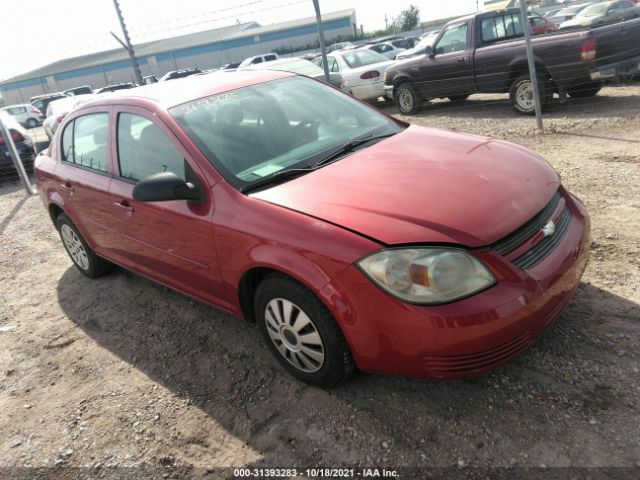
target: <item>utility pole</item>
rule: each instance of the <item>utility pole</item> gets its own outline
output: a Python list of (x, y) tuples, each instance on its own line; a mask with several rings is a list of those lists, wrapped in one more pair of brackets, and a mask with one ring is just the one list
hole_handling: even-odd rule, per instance
[(323, 68), (326, 82), (330, 84), (330, 76), (328, 68), (326, 52), (325, 45), (325, 40), (320, 11), (319, 0), (313, 0), (316, 15), (316, 19), (320, 45), (322, 60)]
[(528, 18), (525, 0), (519, 0), (521, 12), (521, 20), (524, 32), (526, 48), (530, 78), (533, 91), (535, 111), (537, 122), (538, 130), (542, 132), (543, 130), (543, 123), (541, 111), (541, 106), (538, 81), (531, 40), (531, 28)]
[(142, 86), (143, 81), (138, 62), (135, 56), (135, 53), (131, 44), (130, 38), (124, 21), (121, 10), (119, 5), (118, 0), (113, 0), (114, 5), (122, 30), (124, 38), (124, 43), (115, 33), (111, 32), (111, 34), (123, 47), (128, 53), (131, 61), (134, 72), (134, 75), (138, 84)]
[(385, 24), (385, 30), (389, 29), (388, 28), (388, 18), (386, 12), (385, 14), (385, 18), (384, 16)]

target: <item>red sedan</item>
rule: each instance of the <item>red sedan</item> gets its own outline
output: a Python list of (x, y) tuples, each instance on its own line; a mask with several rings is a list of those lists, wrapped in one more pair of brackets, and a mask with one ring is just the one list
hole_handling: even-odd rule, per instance
[(529, 21), (531, 25), (533, 34), (535, 35), (542, 34), (558, 30), (558, 25), (551, 21), (543, 17), (537, 16), (530, 16)]
[(525, 148), (499, 140), (407, 125), (323, 83), (287, 73), (253, 71), (200, 75), (116, 93), (81, 106), (64, 119), (47, 152), (38, 157), (35, 169), (40, 195), (73, 262), (84, 275), (97, 278), (116, 264), (219, 308), (256, 322), (273, 354), (288, 371), (305, 382), (321, 386), (337, 385), (356, 369), (432, 378), (455, 378), (485, 373), (526, 350), (572, 298), (586, 265), (589, 245), (589, 219), (582, 203), (562, 187), (558, 176), (544, 160)]

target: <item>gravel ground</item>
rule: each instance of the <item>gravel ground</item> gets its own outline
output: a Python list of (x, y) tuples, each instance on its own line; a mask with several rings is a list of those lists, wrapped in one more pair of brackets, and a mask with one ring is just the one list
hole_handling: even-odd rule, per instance
[[(624, 478), (640, 477), (639, 367), (640, 265), (640, 86), (606, 88), (597, 98), (552, 107), (545, 119), (547, 134), (537, 134), (533, 119), (515, 116), (502, 96), (475, 96), (463, 104), (435, 103), (409, 122), (496, 136), (520, 143), (542, 154), (561, 174), (564, 184), (585, 202), (593, 218), (592, 258), (576, 296), (548, 333), (531, 350), (491, 375), (463, 381), (427, 381), (361, 373), (339, 389), (324, 391), (298, 383), (277, 366), (253, 326), (122, 270), (97, 280), (86, 280), (71, 264), (38, 197), (25, 198), (18, 185), (0, 188), (0, 412), (0, 467), (54, 467), (45, 471), (57, 478), (79, 472), (63, 467), (91, 467), (92, 476), (110, 476), (109, 467), (161, 467), (169, 477), (196, 472), (195, 467), (375, 466), (420, 467), (522, 467), (623, 467)], [(149, 473), (132, 468), (122, 478), (148, 478)], [(7, 470), (5, 476), (32, 475), (33, 470)]]

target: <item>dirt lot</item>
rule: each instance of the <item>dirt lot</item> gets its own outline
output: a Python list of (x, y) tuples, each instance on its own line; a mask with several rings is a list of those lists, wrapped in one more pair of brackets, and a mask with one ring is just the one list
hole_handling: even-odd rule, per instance
[[(72, 266), (38, 197), (25, 199), (19, 187), (4, 187), (0, 192), (0, 467), (92, 467), (91, 475), (108, 475), (111, 467), (167, 467), (168, 476), (197, 471), (191, 467), (387, 465), (397, 467), (444, 466), (465, 467), (631, 467), (618, 473), (626, 478), (640, 477), (640, 323), (640, 87), (606, 88), (598, 97), (552, 108), (546, 117), (547, 134), (537, 135), (533, 119), (515, 116), (503, 97), (477, 96), (462, 105), (439, 102), (408, 121), (507, 138), (536, 150), (561, 173), (564, 184), (584, 200), (593, 218), (592, 258), (577, 295), (545, 337), (527, 353), (491, 375), (464, 381), (439, 382), (363, 374), (336, 390), (324, 391), (296, 382), (278, 367), (252, 326), (122, 270), (95, 281), (87, 280)], [(148, 472), (132, 468), (122, 478), (147, 478)], [(5, 470), (5, 478), (32, 470)], [(587, 474), (602, 479), (596, 469)]]

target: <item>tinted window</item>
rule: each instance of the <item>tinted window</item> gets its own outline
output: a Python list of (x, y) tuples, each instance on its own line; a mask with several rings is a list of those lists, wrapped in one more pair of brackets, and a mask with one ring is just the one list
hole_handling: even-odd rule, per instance
[(265, 57), (265, 61), (271, 61), (276, 60), (276, 56), (274, 55), (266, 55)]
[(108, 172), (108, 113), (95, 113), (76, 118), (73, 123), (67, 126), (63, 134), (63, 160), (78, 165), (102, 172)]
[(451, 52), (463, 51), (466, 49), (467, 39), (467, 24), (457, 25), (446, 30), (438, 42), (435, 49), (436, 54), (453, 53)]
[(521, 23), (521, 17), (517, 14), (509, 14), (507, 15), (499, 16), (486, 19), (483, 20), (481, 25), (482, 35), (482, 40), (486, 42), (491, 41), (520, 36), (524, 34), (524, 33)]
[(168, 171), (174, 173), (185, 181), (185, 161), (182, 155), (160, 129), (150, 120), (142, 116), (125, 113), (120, 113), (118, 119), (118, 154), (121, 176), (134, 181), (138, 181), (153, 174)]
[(256, 58), (252, 60), (251, 64), (257, 64), (263, 62), (263, 61), (262, 57), (256, 57)]
[(327, 62), (328, 70), (331, 72), (339, 72), (340, 70), (339, 65), (335, 58), (333, 57), (327, 57)]

